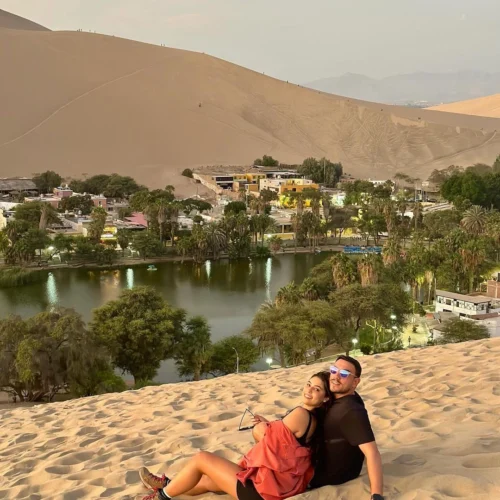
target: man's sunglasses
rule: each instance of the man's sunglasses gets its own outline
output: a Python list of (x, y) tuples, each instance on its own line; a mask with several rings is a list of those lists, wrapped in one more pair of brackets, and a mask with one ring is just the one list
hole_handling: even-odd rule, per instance
[(245, 411), (242, 416), (239, 426), (238, 431), (243, 431), (253, 429), (253, 428), (255, 425), (245, 427), (241, 427), (243, 421), (247, 412), (253, 417), (254, 417), (254, 415), (251, 411), (250, 409), (246, 408)]
[(356, 375), (355, 375), (349, 371), (344, 369), (339, 369), (338, 367), (334, 366), (330, 366), (330, 373), (334, 375), (335, 375), (339, 374), (342, 379), (346, 379), (347, 378), (351, 375), (356, 378), (357, 378)]

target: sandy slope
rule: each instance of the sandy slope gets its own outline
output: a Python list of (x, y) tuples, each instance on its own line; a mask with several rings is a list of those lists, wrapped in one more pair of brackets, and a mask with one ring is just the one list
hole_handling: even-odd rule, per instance
[[(156, 471), (176, 472), (183, 461), (200, 449), (214, 451), (232, 460), (237, 460), (249, 447), (250, 434), (236, 431), (240, 416), (247, 405), (256, 412), (270, 416), (281, 415), (298, 401), (302, 383), (322, 365), (226, 377), (214, 380), (163, 386), (24, 409), (2, 410), (0, 432), (0, 498), (59, 500), (106, 498), (126, 499), (139, 498), (143, 491), (138, 482), (137, 469), (144, 464)], [(394, 500), (470, 498), (488, 500), (500, 498), (500, 374), (500, 339), (393, 353), (363, 359), (365, 373), (360, 390), (366, 401), (383, 457), (387, 498)], [(337, 488), (326, 488), (303, 495), (310, 500), (326, 500), (332, 498), (355, 500), (368, 498), (368, 480), (365, 470), (359, 479)]]
[(369, 103), (322, 93), (283, 82), (203, 54), (155, 46), (107, 36), (77, 32), (28, 32), (0, 29), (0, 67), (3, 74), (0, 95), (0, 176), (32, 173), (50, 168), (69, 176), (79, 176), (83, 173), (114, 172), (133, 175), (141, 182), (154, 186), (177, 183), (177, 175), (184, 167), (219, 164), (248, 164), (263, 154), (270, 154), (287, 163), (300, 162), (307, 156), (326, 156), (344, 163), (346, 170), (354, 174), (382, 178), (401, 170), (424, 177), (434, 168), (482, 161), (493, 162), (500, 149), (500, 120), (457, 115)]
[(455, 113), (459, 113), (469, 115), (474, 115), (486, 117), (500, 118), (500, 94), (493, 95), (475, 99), (452, 103), (433, 107), (428, 109)]
[(49, 31), (48, 29), (34, 22), (21, 17), (6, 11), (0, 9), (0, 28), (14, 29), (19, 30)]

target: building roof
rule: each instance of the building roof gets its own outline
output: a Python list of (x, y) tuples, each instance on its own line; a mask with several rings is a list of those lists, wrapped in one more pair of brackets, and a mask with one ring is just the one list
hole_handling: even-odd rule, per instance
[(37, 191), (38, 189), (35, 184), (31, 179), (22, 179), (14, 178), (12, 179), (0, 179), (0, 191), (24, 191), (28, 190), (33, 191)]
[(481, 303), (492, 302), (493, 299), (490, 297), (479, 295), (467, 295), (461, 294), (440, 290), (436, 290), (435, 295), (438, 296), (442, 296), (448, 298), (477, 304)]
[(135, 212), (129, 217), (125, 217), (125, 220), (134, 224), (139, 225), (143, 227), (147, 227), (149, 225), (148, 224), (145, 217), (143, 213), (139, 212)]
[(470, 315), (469, 317), (470, 319), (479, 320), (491, 319), (492, 318), (499, 317), (500, 315), (500, 313), (496, 312), (497, 313), (491, 313), (474, 315)]

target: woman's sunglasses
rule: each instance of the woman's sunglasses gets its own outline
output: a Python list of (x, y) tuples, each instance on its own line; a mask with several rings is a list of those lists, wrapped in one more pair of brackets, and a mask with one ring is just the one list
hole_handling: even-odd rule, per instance
[(339, 374), (342, 379), (346, 379), (347, 378), (351, 375), (355, 377), (356, 376), (349, 371), (344, 369), (339, 369), (338, 367), (334, 366), (330, 366), (330, 373), (334, 375), (335, 375)]
[(254, 415), (250, 409), (246, 408), (244, 413), (243, 414), (241, 419), (240, 422), (238, 430), (241, 431), (243, 431), (253, 429), (253, 428), (255, 425), (245, 427), (241, 427), (242, 424), (246, 414), (247, 414), (247, 411), (253, 418), (254, 416)]

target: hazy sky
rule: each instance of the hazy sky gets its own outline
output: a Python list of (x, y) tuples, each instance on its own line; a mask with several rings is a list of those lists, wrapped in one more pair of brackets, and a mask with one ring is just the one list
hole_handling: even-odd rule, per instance
[(204, 52), (279, 78), (302, 83), (324, 77), (337, 76), (347, 72), (360, 73), (375, 77), (418, 71), (444, 72), (469, 69), (500, 72), (500, 7), (499, 0), (0, 0), (0, 8), (31, 19), (54, 30), (90, 30), (158, 44)]

